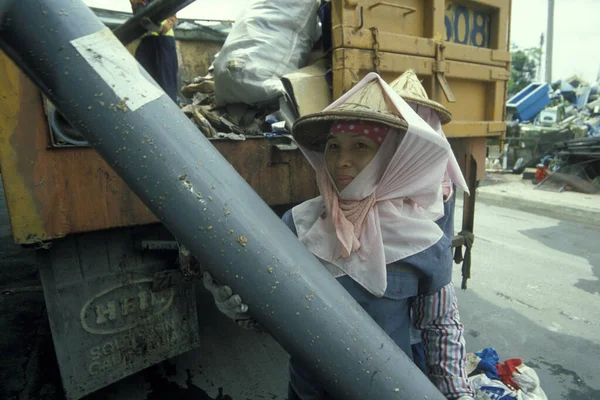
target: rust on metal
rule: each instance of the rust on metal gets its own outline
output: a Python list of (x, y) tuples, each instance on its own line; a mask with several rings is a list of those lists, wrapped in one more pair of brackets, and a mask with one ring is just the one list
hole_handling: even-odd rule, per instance
[[(63, 237), (69, 234), (154, 223), (158, 221), (104, 160), (92, 148), (53, 149), (48, 146), (49, 137), (48, 126), (40, 92), (4, 53), (0, 53), (0, 71), (6, 79), (1, 79), (0, 88), (5, 95), (0, 101), (3, 111), (0, 115), (0, 139), (3, 144), (0, 148), (0, 163), (14, 240), (20, 244), (30, 244)], [(315, 197), (317, 193), (313, 170), (298, 150), (284, 152), (272, 149), (264, 137), (242, 141), (213, 140), (213, 144), (264, 200), (271, 205), (293, 204)], [(183, 175), (179, 178), (185, 182), (187, 176)], [(150, 179), (147, 175), (139, 179)]]

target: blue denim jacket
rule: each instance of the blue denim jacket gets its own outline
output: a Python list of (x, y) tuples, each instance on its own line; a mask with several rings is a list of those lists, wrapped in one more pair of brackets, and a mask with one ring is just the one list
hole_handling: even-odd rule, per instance
[[(387, 280), (387, 288), (382, 298), (377, 298), (348, 276), (339, 277), (337, 280), (374, 320), (412, 360), (414, 355), (411, 346), (411, 307), (412, 299), (419, 294), (428, 294), (435, 293), (451, 281), (452, 265), (452, 249), (451, 244), (453, 233), (454, 199), (444, 205), (445, 216), (436, 222), (444, 232), (443, 237), (433, 246), (421, 252), (388, 265)], [(291, 395), (302, 400), (322, 400), (328, 398), (325, 394), (323, 388), (307, 369), (293, 360), (290, 360), (290, 385), (294, 392)], [(284, 213), (283, 222), (297, 235), (291, 211)]]

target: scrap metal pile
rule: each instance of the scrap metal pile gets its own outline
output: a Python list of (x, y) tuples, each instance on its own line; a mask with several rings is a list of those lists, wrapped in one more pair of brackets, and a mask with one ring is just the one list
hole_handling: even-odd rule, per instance
[(539, 184), (539, 187), (544, 188), (553, 187), (561, 191), (568, 189), (574, 190), (586, 193), (600, 193), (600, 136), (596, 137), (591, 137), (579, 138), (556, 143), (554, 147), (555, 154), (550, 158), (548, 158), (548, 165), (553, 172), (544, 177)]
[(207, 138), (224, 138), (234, 140), (245, 140), (245, 136), (256, 136), (261, 135), (265, 132), (270, 132), (272, 128), (265, 122), (269, 109), (253, 107), (245, 104), (226, 105), (221, 107), (215, 107), (215, 87), (212, 69), (206, 76), (194, 78), (194, 82), (182, 88), (182, 94), (192, 102), (181, 109)]
[[(588, 84), (576, 76), (566, 80), (558, 81), (550, 85), (543, 83), (533, 83), (511, 98), (507, 104), (508, 123), (509, 127), (504, 152), (504, 160), (505, 169), (509, 169), (516, 173), (521, 173), (529, 167), (535, 167), (539, 164), (543, 164), (549, 156), (555, 157), (555, 143), (589, 137), (598, 137), (600, 133), (600, 83), (593, 85)], [(502, 163), (496, 162), (497, 167)]]
[(184, 87), (181, 92), (191, 103), (183, 105), (182, 110), (194, 123), (207, 138), (218, 138), (234, 140), (244, 140), (248, 136), (270, 136), (282, 133), (288, 133), (281, 124), (277, 124), (278, 118), (275, 113), (279, 110), (278, 104), (266, 104), (259, 106), (254, 106), (243, 103), (235, 103), (216, 106), (215, 97), (215, 86), (212, 66), (207, 76), (194, 78), (194, 82)]

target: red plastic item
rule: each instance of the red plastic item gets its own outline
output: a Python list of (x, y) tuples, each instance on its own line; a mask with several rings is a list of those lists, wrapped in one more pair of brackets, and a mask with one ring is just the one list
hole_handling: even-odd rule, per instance
[(519, 385), (512, 379), (514, 372), (519, 373), (516, 368), (524, 363), (521, 358), (514, 358), (506, 360), (503, 364), (495, 364), (498, 371), (498, 374), (503, 383), (507, 386), (512, 390), (516, 391), (520, 389)]
[(534, 176), (534, 180), (535, 182), (539, 182), (543, 181), (546, 177), (547, 175), (548, 167), (546, 166), (542, 167), (539, 167), (537, 168)]

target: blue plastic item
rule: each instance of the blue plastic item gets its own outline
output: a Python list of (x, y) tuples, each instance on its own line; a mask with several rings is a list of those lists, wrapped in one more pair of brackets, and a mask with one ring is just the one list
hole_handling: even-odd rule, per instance
[(485, 373), (488, 378), (493, 379), (499, 379), (497, 368), (496, 366), (499, 362), (499, 356), (494, 348), (489, 347), (475, 353), (481, 360), (477, 366), (477, 370)]
[(580, 88), (577, 92), (576, 105), (578, 108), (582, 108), (586, 106), (589, 101), (589, 98), (592, 92), (592, 88), (588, 86)]
[(507, 111), (512, 111), (519, 120), (524, 121), (531, 120), (550, 103), (549, 86), (547, 83), (532, 83), (510, 99), (507, 103)]

